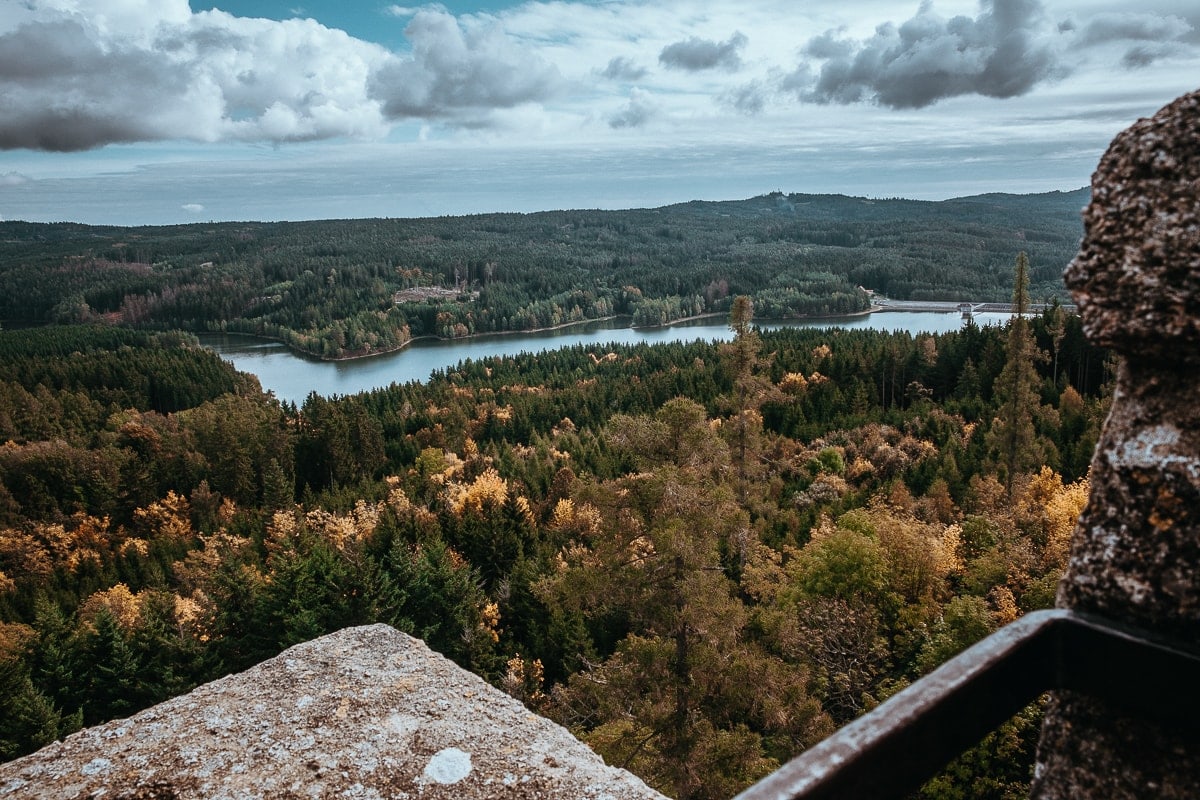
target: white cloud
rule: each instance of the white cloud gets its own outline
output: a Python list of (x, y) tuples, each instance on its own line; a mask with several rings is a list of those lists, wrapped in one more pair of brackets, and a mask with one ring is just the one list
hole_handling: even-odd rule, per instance
[(31, 182), (29, 177), (16, 171), (11, 171), (0, 174), (0, 187), (9, 187), (18, 186)]
[(191, 214), (197, 214), (202, 213), (205, 209), (205, 205), (194, 203), (188, 203), (180, 206), (181, 209)]
[(402, 6), (395, 4), (390, 4), (384, 10), (384, 14), (399, 18), (405, 18), (413, 16), (423, 10), (441, 11), (446, 12), (445, 7), (440, 4), (431, 4), (423, 6)]
[[(234, 17), (221, 11), (183, 14), (177, 3), (143, 4), (96, 1), (88, 14), (51, 11), (0, 36), (0, 94), (5, 100), (5, 113), (0, 120), (0, 148), (26, 148), (62, 151), (87, 149), (112, 143), (180, 139), (207, 141), (238, 139), (281, 142), (341, 136), (382, 136), (387, 130), (376, 101), (367, 95), (368, 75), (386, 60), (386, 51), (310, 20), (275, 21)], [(111, 30), (123, 24), (126, 32), (116, 36)]]

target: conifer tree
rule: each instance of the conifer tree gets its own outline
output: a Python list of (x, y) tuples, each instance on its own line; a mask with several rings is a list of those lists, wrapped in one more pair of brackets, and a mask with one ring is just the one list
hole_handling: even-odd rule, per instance
[(727, 426), (733, 464), (737, 472), (739, 500), (744, 504), (748, 494), (748, 483), (758, 475), (758, 449), (761, 442), (762, 420), (760, 409), (767, 402), (777, 396), (778, 392), (768, 379), (759, 373), (768, 360), (761, 357), (762, 340), (752, 326), (753, 306), (750, 297), (738, 296), (733, 300), (729, 325), (735, 335), (733, 341), (720, 347), (720, 355), (732, 377), (732, 394), (728, 401), (732, 415)]
[(1001, 473), (1006, 493), (1011, 499), (1015, 477), (1019, 471), (1032, 468), (1042, 463), (1042, 452), (1038, 446), (1034, 424), (1034, 413), (1040, 406), (1037, 390), (1037, 375), (1034, 364), (1042, 356), (1036, 346), (1027, 316), (1029, 306), (1028, 273), (1029, 264), (1027, 254), (1022, 251), (1017, 256), (1015, 266), (1013, 305), (1014, 316), (1009, 324), (1005, 364), (995, 382), (993, 391), (998, 405), (997, 417), (993, 421), (989, 437), (989, 449), (995, 458)]

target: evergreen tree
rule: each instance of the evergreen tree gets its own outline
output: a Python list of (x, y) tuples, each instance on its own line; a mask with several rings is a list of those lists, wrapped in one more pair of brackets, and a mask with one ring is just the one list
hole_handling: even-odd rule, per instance
[(53, 706), (49, 699), (34, 687), (24, 663), (15, 655), (3, 654), (0, 658), (0, 708), (4, 709), (0, 717), (0, 760), (7, 760), (28, 753), (54, 741), (64, 729), (62, 716)]
[(769, 362), (761, 357), (762, 340), (751, 324), (753, 316), (753, 305), (749, 297), (739, 296), (734, 299), (730, 315), (730, 328), (735, 334), (733, 342), (721, 346), (720, 354), (732, 379), (732, 392), (728, 402), (732, 413), (727, 425), (732, 461), (737, 473), (739, 498), (744, 505), (747, 498), (749, 483), (760, 474), (759, 461), (762, 427), (761, 406), (779, 395), (771, 382), (761, 374), (761, 369)]
[(989, 448), (999, 468), (1007, 496), (1012, 497), (1014, 481), (1020, 471), (1031, 469), (1042, 463), (1042, 450), (1037, 440), (1034, 424), (1034, 413), (1039, 408), (1038, 379), (1035, 363), (1040, 357), (1027, 317), (1029, 302), (1028, 277), (1029, 264), (1027, 254), (1022, 251), (1016, 257), (1013, 300), (1014, 317), (1009, 323), (1005, 365), (995, 381), (993, 389), (998, 408), (989, 433)]

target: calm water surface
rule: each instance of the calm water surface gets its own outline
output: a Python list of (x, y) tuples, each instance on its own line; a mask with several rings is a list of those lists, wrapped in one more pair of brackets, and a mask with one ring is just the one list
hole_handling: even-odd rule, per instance
[[(611, 343), (623, 344), (728, 340), (732, 335), (726, 323), (714, 318), (662, 328), (640, 328), (616, 327), (614, 322), (590, 323), (559, 331), (488, 336), (456, 341), (420, 340), (399, 351), (368, 358), (331, 362), (297, 356), (280, 343), (236, 334), (200, 334), (200, 341), (242, 371), (257, 375), (264, 390), (273, 392), (277, 398), (300, 405), (311, 391), (326, 396), (352, 394), (398, 383), (427, 380), (433, 371), (451, 368), (463, 360), (516, 355), (578, 345), (603, 347)], [(866, 328), (879, 330), (940, 333), (959, 329), (963, 323), (958, 312), (918, 312), (884, 311), (862, 316), (761, 324), (765, 330), (783, 327)], [(978, 314), (976, 324), (1003, 324), (1009, 314)]]

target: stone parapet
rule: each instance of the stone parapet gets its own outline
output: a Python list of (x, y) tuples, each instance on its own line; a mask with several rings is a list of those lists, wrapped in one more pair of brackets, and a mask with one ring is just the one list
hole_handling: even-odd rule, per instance
[(23, 758), (0, 765), (0, 798), (253, 798), (452, 798), (459, 800), (482, 798), (611, 800), (663, 798), (627, 771), (612, 768), (563, 728), (528, 711), (523, 705), (427, 648), (422, 642), (382, 624), (348, 629), (297, 646), (242, 673), (222, 678), (130, 717), (87, 729)]

